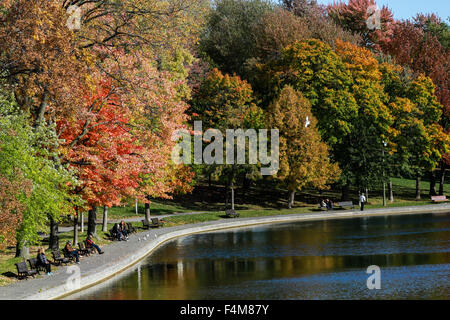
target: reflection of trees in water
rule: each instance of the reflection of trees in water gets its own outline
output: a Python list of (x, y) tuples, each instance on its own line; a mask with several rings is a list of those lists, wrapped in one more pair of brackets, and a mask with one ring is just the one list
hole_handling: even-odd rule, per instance
[[(393, 266), (406, 266), (449, 263), (448, 246), (448, 231), (450, 227), (450, 216), (444, 219), (427, 216), (401, 216), (342, 220), (328, 220), (298, 224), (284, 224), (187, 236), (168, 243), (154, 252), (141, 266), (140, 272), (134, 272), (119, 280), (109, 287), (108, 293), (102, 293), (102, 298), (109, 299), (204, 299), (211, 298), (203, 295), (226, 286), (244, 287), (251, 281), (296, 278), (353, 270), (360, 271), (364, 278), (367, 266), (375, 264), (382, 268)], [(290, 287), (286, 283), (286, 291)], [(441, 253), (435, 250), (441, 248)]]

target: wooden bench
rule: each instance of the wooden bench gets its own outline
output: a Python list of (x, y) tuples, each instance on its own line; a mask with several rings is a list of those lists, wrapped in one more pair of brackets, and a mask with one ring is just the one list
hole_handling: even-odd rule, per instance
[(239, 217), (239, 213), (232, 209), (227, 210), (225, 211), (227, 219), (228, 218), (235, 218)]
[(352, 201), (343, 201), (345, 202), (340, 202), (339, 201), (338, 206), (342, 208), (346, 208), (349, 207), (354, 208), (355, 206)]
[(70, 259), (63, 257), (61, 257), (60, 252), (59, 250), (53, 250), (52, 253), (53, 258), (54, 262), (56, 265), (67, 264), (70, 262)]
[[(85, 246), (84, 242), (80, 242), (78, 243), (79, 251), (80, 255), (90, 255), (91, 251), (92, 250), (87, 249)], [(93, 250), (95, 249), (93, 248), (92, 248)]]
[(448, 201), (448, 200), (445, 195), (441, 195), (443, 196), (432, 196), (431, 199), (433, 202), (443, 202)]
[(145, 229), (153, 228), (157, 228), (162, 226), (164, 224), (157, 218), (151, 218), (151, 223), (149, 223), (145, 220), (146, 219), (142, 220), (143, 226)]
[(126, 223), (127, 227), (127, 230), (129, 234), (131, 234), (137, 232), (136, 228), (134, 227), (133, 227), (132, 223)]
[(37, 270), (33, 269), (29, 270), (27, 265), (26, 262), (20, 262), (15, 264), (17, 269), (19, 279), (23, 279), (28, 277), (31, 276), (34, 278), (35, 275), (38, 274)]
[(46, 271), (46, 269), (43, 265), (39, 264), (38, 263), (37, 258), (32, 258), (27, 260), (30, 266), (31, 271), (32, 270), (36, 270), (38, 275), (39, 273), (40, 275), (40, 271)]

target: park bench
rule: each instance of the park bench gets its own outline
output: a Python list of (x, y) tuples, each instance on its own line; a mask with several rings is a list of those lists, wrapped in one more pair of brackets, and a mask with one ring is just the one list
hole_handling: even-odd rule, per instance
[(79, 251), (80, 255), (90, 255), (91, 251), (92, 250), (87, 249), (85, 246), (84, 242), (80, 242), (78, 243)]
[(132, 233), (136, 233), (137, 231), (135, 227), (133, 227), (132, 223), (126, 223), (127, 227), (127, 231), (131, 234)]
[(89, 246), (86, 241), (85, 239), (83, 242), (84, 246), (86, 249), (87, 251), (88, 249), (89, 254), (91, 254), (95, 253), (96, 249), (92, 246)]
[(339, 202), (338, 205), (339, 207), (344, 208), (351, 207), (353, 209), (355, 205), (354, 205), (352, 201), (346, 201), (342, 202)]
[(225, 211), (227, 219), (228, 218), (234, 218), (239, 217), (239, 213), (232, 209), (227, 210)]
[(433, 202), (443, 202), (448, 201), (448, 200), (445, 195), (441, 195), (443, 196), (432, 196), (431, 199)]
[(109, 236), (110, 240), (115, 241), (113, 240), (118, 240), (118, 233), (116, 232), (114, 232), (114, 228), (113, 228), (109, 230)]
[(70, 261), (69, 259), (65, 257), (61, 257), (60, 252), (59, 250), (53, 250), (52, 253), (53, 259), (55, 264), (58, 265), (64, 264), (68, 264)]
[(62, 249), (64, 257), (64, 258), (69, 259), (70, 262), (74, 262), (76, 258), (74, 258), (76, 257), (72, 255), (64, 248)]
[(45, 267), (43, 265), (39, 264), (38, 263), (37, 258), (32, 258), (27, 260), (30, 266), (31, 271), (32, 270), (36, 270), (39, 275), (40, 273), (40, 271), (46, 271)]
[(29, 270), (27, 265), (26, 262), (20, 262), (15, 264), (17, 269), (19, 279), (23, 279), (28, 277), (31, 276), (34, 278), (35, 275), (38, 274), (37, 270), (33, 269)]
[(144, 219), (143, 221), (142, 219), (143, 226), (146, 230), (147, 229), (155, 227), (157, 228), (163, 225), (163, 223), (157, 218), (151, 218), (151, 223), (149, 223)]

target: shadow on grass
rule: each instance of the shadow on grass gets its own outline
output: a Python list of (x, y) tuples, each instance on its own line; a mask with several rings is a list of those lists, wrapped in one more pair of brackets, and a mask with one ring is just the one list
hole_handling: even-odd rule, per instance
[(17, 280), (18, 276), (18, 275), (12, 272), (8, 271), (3, 273), (0, 275), (10, 278), (16, 278)]

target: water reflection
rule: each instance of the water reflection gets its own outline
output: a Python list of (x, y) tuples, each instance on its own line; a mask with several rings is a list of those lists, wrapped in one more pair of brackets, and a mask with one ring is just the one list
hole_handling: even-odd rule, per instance
[[(427, 214), (323, 221), (272, 225), (195, 235), (180, 238), (163, 246), (134, 268), (104, 283), (68, 298), (75, 299), (368, 299), (448, 299), (450, 291), (450, 214)], [(366, 286), (366, 268), (373, 264), (380, 266), (382, 275), (382, 290), (368, 290)]]

